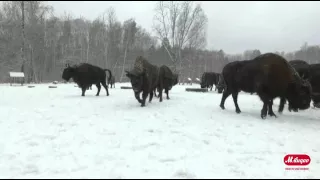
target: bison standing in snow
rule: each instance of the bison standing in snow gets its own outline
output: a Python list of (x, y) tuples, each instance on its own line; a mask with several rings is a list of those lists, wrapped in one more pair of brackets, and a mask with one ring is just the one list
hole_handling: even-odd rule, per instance
[[(168, 99), (170, 99), (169, 96), (169, 90), (171, 90), (173, 86), (175, 86), (178, 82), (178, 74), (174, 74), (169, 67), (168, 67), (164, 65), (160, 67), (159, 75), (159, 79), (158, 90), (159, 94), (160, 102), (162, 102), (162, 93), (164, 88), (166, 95), (167, 100)], [(154, 93), (156, 97), (155, 90), (154, 92)]]
[(203, 88), (212, 88), (210, 89), (212, 92), (213, 85), (215, 85), (215, 92), (217, 88), (218, 87), (216, 87), (218, 83), (219, 79), (219, 73), (211, 72), (204, 72), (201, 78), (200, 87)]
[[(80, 64), (72, 67), (68, 64), (66, 64), (66, 67), (63, 72), (62, 77), (65, 81), (69, 81), (72, 78), (74, 82), (78, 84), (78, 85), (82, 90), (82, 96), (85, 96), (85, 91), (93, 84), (97, 85), (98, 90), (96, 96), (99, 96), (100, 91), (101, 87), (100, 82), (104, 88), (105, 88), (107, 96), (109, 96), (108, 87), (106, 83), (106, 74), (105, 70), (109, 72), (109, 77), (113, 76), (112, 75), (111, 71), (108, 69), (103, 69), (99, 67), (86, 63), (82, 63)], [(110, 82), (110, 77), (109, 80)]]
[[(134, 91), (135, 97), (141, 105), (142, 108), (143, 106), (144, 108), (146, 99), (150, 93), (149, 102), (151, 102), (152, 101), (154, 88), (155, 89), (158, 85), (159, 71), (159, 67), (156, 66), (149, 63), (146, 59), (141, 56), (138, 56), (135, 61), (133, 70), (127, 71), (126, 72), (126, 76), (130, 79), (133, 91)], [(142, 91), (142, 99), (141, 101), (140, 94)]]
[(252, 93), (256, 92), (263, 102), (263, 107), (261, 111), (261, 118), (265, 119), (268, 114), (276, 117), (272, 109), (273, 99), (277, 97), (284, 97), (293, 108), (304, 110), (310, 108), (311, 94), (311, 84), (301, 78), (298, 74), (284, 58), (274, 53), (265, 53), (251, 60), (239, 61), (231, 62), (224, 67), (222, 73), (226, 88), (223, 93), (220, 105), (221, 109), (225, 109), (224, 104), (227, 97), (232, 94), (237, 113), (241, 112), (237, 102), (238, 93), (241, 91)]

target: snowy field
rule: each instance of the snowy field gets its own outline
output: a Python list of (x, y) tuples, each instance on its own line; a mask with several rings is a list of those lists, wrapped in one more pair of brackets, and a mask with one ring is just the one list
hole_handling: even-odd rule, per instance
[[(236, 114), (234, 104), (230, 95), (225, 104), (226, 110), (221, 110), (219, 106), (221, 95), (216, 92), (200, 93), (186, 92), (185, 88), (191, 85), (182, 85), (173, 87), (169, 101), (165, 99), (161, 104), (156, 97), (142, 109), (137, 102), (131, 89), (120, 89), (120, 84), (116, 84), (116, 89), (109, 89), (110, 97), (106, 96), (105, 90), (101, 88), (100, 97), (95, 97), (96, 87), (92, 86), (92, 90), (88, 90), (85, 97), (81, 97), (81, 90), (72, 84), (59, 84), (57, 89), (49, 89), (47, 84), (42, 84), (32, 88), (16, 86), (0, 85), (0, 136), (0, 178), (320, 178), (320, 120), (320, 111), (313, 108), (297, 113), (289, 113), (286, 106), (282, 115), (277, 114), (279, 99), (274, 100), (274, 110), (278, 118), (268, 117), (265, 121), (260, 118), (262, 103), (256, 95), (240, 93), (238, 100), (242, 114)], [(285, 170), (283, 159), (286, 154), (301, 154), (308, 154), (311, 158), (311, 162), (308, 166), (309, 170), (291, 171)], [(200, 87), (195, 84), (191, 87)]]

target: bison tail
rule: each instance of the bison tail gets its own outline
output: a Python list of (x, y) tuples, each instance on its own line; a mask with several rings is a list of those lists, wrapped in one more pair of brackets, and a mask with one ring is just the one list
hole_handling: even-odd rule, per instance
[(108, 82), (110, 82), (112, 77), (112, 72), (108, 69), (104, 69), (104, 71), (108, 71), (109, 73), (109, 77)]

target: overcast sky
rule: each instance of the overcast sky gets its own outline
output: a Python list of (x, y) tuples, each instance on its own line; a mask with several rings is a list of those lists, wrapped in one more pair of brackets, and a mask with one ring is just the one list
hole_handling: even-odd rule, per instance
[[(298, 49), (305, 42), (311, 45), (316, 45), (320, 44), (320, 2), (313, 1), (305, 2), (280, 2), (276, 1), (238, 2), (225, 1), (221, 2), (216, 1), (212, 2), (200, 2), (203, 8), (208, 17), (208, 27), (207, 34), (208, 49), (222, 49), (227, 53), (242, 53), (244, 50), (258, 48), (263, 52), (286, 51), (292, 51)], [(99, 16), (111, 6), (115, 9), (118, 18), (121, 22), (132, 17), (135, 18), (136, 22), (151, 32), (152, 30), (155, 2), (123, 1), (124, 2), (102, 1), (51, 1), (48, 3), (54, 7), (56, 15), (61, 15), (65, 12), (70, 12), (75, 17), (80, 17), (80, 15), (92, 20)]]

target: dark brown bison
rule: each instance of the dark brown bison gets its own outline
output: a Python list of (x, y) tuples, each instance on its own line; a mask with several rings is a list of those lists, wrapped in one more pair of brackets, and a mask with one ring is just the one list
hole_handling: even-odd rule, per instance
[(204, 72), (201, 77), (200, 87), (203, 88), (212, 88), (210, 89), (212, 92), (213, 85), (215, 85), (215, 92), (217, 88), (218, 87), (216, 87), (219, 81), (219, 73), (211, 72)]
[(108, 69), (103, 69), (99, 67), (86, 63), (82, 63), (80, 64), (72, 67), (67, 64), (66, 63), (66, 68), (63, 70), (62, 77), (65, 81), (69, 81), (72, 78), (74, 82), (78, 84), (78, 87), (82, 89), (82, 96), (85, 96), (85, 91), (93, 84), (97, 85), (98, 90), (96, 96), (99, 96), (100, 91), (101, 87), (100, 82), (102, 85), (106, 90), (107, 97), (108, 95), (109, 97), (108, 87), (106, 83), (106, 74), (105, 70), (109, 72), (109, 77), (113, 76), (112, 75), (111, 71)]
[(320, 108), (320, 75), (320, 64), (310, 64), (309, 67), (310, 76), (309, 77), (309, 81), (312, 87), (313, 92), (312, 96), (313, 104), (315, 107)]
[(113, 85), (114, 89), (115, 87), (115, 76), (112, 76), (110, 81), (108, 81), (108, 86), (109, 84), (111, 89)]
[[(171, 90), (173, 86), (175, 86), (178, 82), (178, 74), (173, 73), (170, 69), (170, 68), (164, 65), (160, 67), (159, 75), (159, 79), (158, 90), (159, 94), (160, 102), (162, 102), (162, 93), (164, 88), (166, 94), (166, 98), (169, 99), (169, 90)], [(154, 89), (154, 93), (157, 98), (155, 91)]]
[(169, 92), (169, 90), (171, 90), (173, 86), (177, 84), (178, 78), (178, 76), (173, 74), (173, 73), (170, 68), (164, 65), (162, 65), (159, 70), (159, 82), (158, 87), (160, 102), (162, 102), (162, 95), (163, 89), (164, 89), (167, 96), (167, 99), (170, 99), (168, 94)]
[(263, 102), (263, 107), (261, 111), (261, 118), (265, 119), (268, 114), (276, 117), (272, 109), (273, 99), (277, 97), (283, 97), (288, 100), (291, 107), (303, 110), (310, 108), (311, 94), (311, 85), (306, 81), (300, 78), (298, 74), (283, 57), (273, 53), (265, 53), (251, 60), (239, 61), (232, 62), (226, 65), (223, 69), (222, 74), (225, 82), (226, 88), (223, 93), (220, 105), (221, 109), (225, 109), (224, 104), (227, 97), (232, 94), (237, 113), (241, 112), (237, 102), (238, 93), (242, 91), (250, 93), (257, 93), (260, 98)]
[[(141, 56), (138, 56), (135, 61), (133, 70), (127, 71), (126, 72), (126, 76), (130, 79), (133, 91), (134, 91), (135, 97), (141, 105), (142, 108), (143, 106), (144, 108), (146, 99), (150, 93), (149, 102), (153, 101), (152, 100), (153, 96), (153, 90), (158, 87), (159, 67), (156, 66), (151, 64), (145, 59)], [(140, 94), (142, 91), (142, 101), (140, 98)]]

